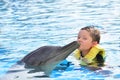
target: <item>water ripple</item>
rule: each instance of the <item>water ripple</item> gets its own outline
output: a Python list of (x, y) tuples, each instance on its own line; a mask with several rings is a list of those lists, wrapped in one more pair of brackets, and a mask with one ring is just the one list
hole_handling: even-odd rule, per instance
[[(105, 79), (110, 79), (119, 78), (119, 74), (116, 72), (119, 68), (113, 67), (115, 66), (119, 66), (119, 61), (120, 41), (120, 26), (120, 12), (119, 14), (120, 6), (120, 0), (106, 0), (102, 1), (94, 0), (85, 0), (87, 1), (81, 0), (0, 0), (0, 53), (1, 57), (0, 60), (0, 64), (1, 64), (0, 68), (3, 69), (0, 73), (1, 74), (12, 64), (19, 59), (20, 59), (31, 51), (43, 45), (64, 45), (71, 41), (76, 40), (79, 29), (84, 26), (89, 25), (96, 25), (98, 29), (99, 28), (102, 33), (101, 40), (101, 45), (105, 48), (107, 56), (107, 58), (106, 63), (107, 63), (114, 68), (116, 68), (115, 70), (108, 68), (102, 72), (98, 73), (99, 74), (106, 73), (104, 74), (109, 74), (112, 76), (96, 75), (96, 74), (86, 70), (85, 69), (77, 71), (70, 71), (71, 69), (62, 73), (59, 72), (59, 73), (55, 75), (62, 78), (60, 79), (63, 79), (69, 76), (72, 79), (79, 79), (83, 76), (82, 80), (83, 79), (95, 79), (97, 78), (102, 79), (107, 78)], [(109, 73), (110, 70), (113, 73)], [(73, 77), (75, 76), (76, 78)]]

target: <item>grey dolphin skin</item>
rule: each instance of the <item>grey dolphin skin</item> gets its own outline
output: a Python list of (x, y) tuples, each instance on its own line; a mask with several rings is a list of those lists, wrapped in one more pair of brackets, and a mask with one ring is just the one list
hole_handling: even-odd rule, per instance
[(37, 77), (41, 75), (47, 75), (49, 78), (49, 75), (56, 66), (57, 65), (67, 58), (73, 51), (79, 47), (79, 43), (78, 45), (77, 41), (74, 41), (66, 45), (61, 47), (62, 46), (43, 46), (33, 51), (27, 55), (25, 57), (12, 67), (10, 69), (8, 72), (9, 73), (6, 73), (4, 78), (0, 80), (32, 80), (30, 79), (34, 80), (33, 79), (37, 80), (38, 79), (34, 77)]

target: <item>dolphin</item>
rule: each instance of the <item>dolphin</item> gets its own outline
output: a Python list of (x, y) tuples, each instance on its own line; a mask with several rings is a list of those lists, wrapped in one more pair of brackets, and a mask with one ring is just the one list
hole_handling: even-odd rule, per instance
[[(57, 65), (58, 65), (70, 55), (73, 51), (79, 47), (79, 43), (78, 45), (77, 41), (74, 41), (64, 46), (43, 46), (31, 52), (27, 55), (24, 57), (14, 65), (11, 67), (9, 71), (8, 71), (3, 79), (4, 80), (4, 79), (7, 80), (22, 80), (22, 79), (26, 80), (28, 79), (27, 77), (31, 78), (32, 79), (31, 77), (33, 76), (33, 78), (36, 77), (41, 74), (46, 76), (42, 76), (45, 77), (47, 76), (48, 78), (53, 69), (55, 69)], [(44, 73), (39, 73), (42, 72)], [(34, 72), (34, 76), (33, 74)]]
[(40, 71), (44, 71), (46, 75), (50, 74), (51, 72), (56, 66), (58, 64), (62, 61), (66, 59), (73, 51), (79, 47), (79, 43), (78, 45), (77, 41), (74, 41), (66, 45), (61, 47), (62, 46), (43, 46), (33, 51), (29, 54), (24, 57), (21, 61), (22, 62), (24, 62), (27, 69), (28, 68), (32, 68), (36, 69), (31, 71), (31, 72), (34, 71), (32, 72)]

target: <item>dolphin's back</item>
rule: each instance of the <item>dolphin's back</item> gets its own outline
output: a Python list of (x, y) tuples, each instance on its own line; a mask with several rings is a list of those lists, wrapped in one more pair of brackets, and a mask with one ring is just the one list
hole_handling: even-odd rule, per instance
[[(22, 60), (22, 62), (23, 62), (30, 65), (38, 66), (43, 64), (48, 60), (54, 56), (52, 55), (56, 55), (51, 53), (54, 53), (61, 49), (61, 47), (59, 46), (43, 46), (33, 51), (29, 54), (25, 56)], [(56, 54), (57, 56), (57, 53)]]

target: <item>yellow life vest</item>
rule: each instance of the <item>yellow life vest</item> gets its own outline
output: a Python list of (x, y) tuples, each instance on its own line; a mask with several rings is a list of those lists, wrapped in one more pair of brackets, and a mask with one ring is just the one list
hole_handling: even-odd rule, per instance
[(92, 47), (90, 51), (83, 57), (81, 57), (81, 52), (80, 54), (81, 51), (77, 49), (74, 51), (74, 57), (78, 60), (80, 60), (80, 64), (82, 65), (95, 64), (97, 62), (96, 59), (96, 55), (99, 54), (103, 57), (104, 60), (105, 56), (105, 50), (104, 49), (99, 46), (101, 45), (97, 45), (93, 47)]

